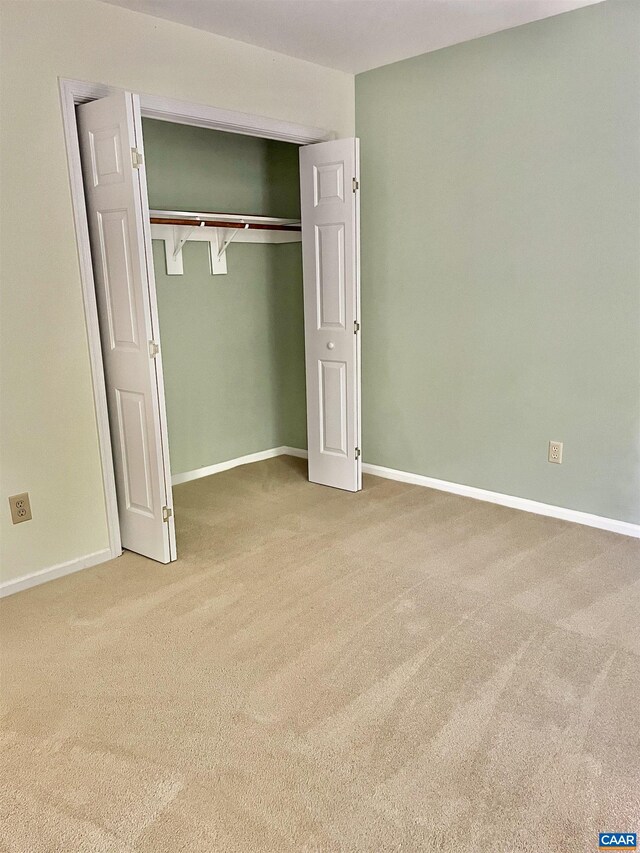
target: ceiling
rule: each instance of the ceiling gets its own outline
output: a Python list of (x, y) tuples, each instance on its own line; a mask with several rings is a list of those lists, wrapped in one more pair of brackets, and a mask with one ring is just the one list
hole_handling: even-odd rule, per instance
[(598, 2), (603, 0), (102, 0), (108, 3), (208, 31), (322, 65), (352, 73), (356, 73)]

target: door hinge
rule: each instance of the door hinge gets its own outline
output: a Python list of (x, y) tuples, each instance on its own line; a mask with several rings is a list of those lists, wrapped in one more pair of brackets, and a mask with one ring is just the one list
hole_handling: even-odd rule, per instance
[(143, 164), (143, 157), (141, 152), (136, 148), (131, 148), (132, 164), (133, 168), (139, 169)]
[(164, 506), (162, 510), (162, 514), (163, 522), (168, 522), (170, 518), (171, 518), (173, 514), (173, 510), (170, 508), (166, 506)]
[(354, 194), (359, 188), (359, 181), (354, 177), (353, 176), (352, 183), (352, 187)]
[(149, 343), (149, 352), (150, 358), (154, 358), (160, 353), (160, 348), (159, 344), (152, 340)]
[(354, 334), (357, 334), (360, 330), (360, 324), (358, 321), (354, 321)]
[(359, 447), (356, 447), (355, 450), (355, 457), (356, 459), (360, 458), (361, 454), (361, 451)]

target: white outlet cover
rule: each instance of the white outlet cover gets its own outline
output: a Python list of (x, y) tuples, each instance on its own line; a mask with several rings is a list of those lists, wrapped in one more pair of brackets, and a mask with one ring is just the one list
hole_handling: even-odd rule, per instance
[(556, 464), (562, 464), (563, 447), (563, 443), (556, 441), (550, 441), (548, 449), (548, 462)]

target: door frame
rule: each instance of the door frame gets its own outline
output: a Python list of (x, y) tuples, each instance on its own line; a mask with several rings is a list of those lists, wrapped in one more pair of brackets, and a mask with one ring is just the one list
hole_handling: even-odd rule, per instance
[[(86, 209), (75, 106), (123, 91), (124, 88), (58, 77), (77, 248), (91, 371), (96, 422), (101, 463), (104, 497), (109, 539), (109, 559), (120, 556), (122, 550), (116, 493), (116, 487), (108, 417), (107, 401), (95, 289)], [(322, 128), (305, 126), (261, 116), (226, 110), (217, 107), (172, 99), (160, 96), (135, 93), (139, 95), (142, 117), (151, 118), (227, 132), (288, 142), (301, 145), (327, 141), (336, 137)]]

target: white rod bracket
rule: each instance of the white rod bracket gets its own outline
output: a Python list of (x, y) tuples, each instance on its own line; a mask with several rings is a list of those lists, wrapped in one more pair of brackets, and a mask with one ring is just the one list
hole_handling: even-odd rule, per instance
[(244, 224), (244, 229), (233, 229), (230, 235), (223, 244), (218, 253), (218, 260), (225, 253), (227, 249), (230, 244), (237, 236), (240, 232), (240, 230), (248, 230), (249, 226), (248, 224)]
[(177, 252), (174, 250), (179, 241), (179, 230), (177, 226), (170, 226), (170, 232), (163, 232), (163, 238), (165, 253), (165, 263), (167, 275), (183, 275), (183, 260), (181, 251)]
[(209, 243), (209, 253), (210, 271), (211, 275), (227, 274), (227, 269), (226, 252), (223, 251), (224, 243), (221, 244), (222, 239), (220, 229), (216, 228), (211, 228), (212, 234)]
[[(181, 253), (182, 249), (184, 245), (190, 237), (192, 233), (196, 227), (196, 223), (188, 229), (186, 234), (176, 242), (173, 254), (174, 261), (176, 259), (179, 253)], [(206, 224), (204, 222), (200, 222), (198, 227), (202, 227)], [(174, 237), (177, 233), (177, 229), (174, 229)]]

